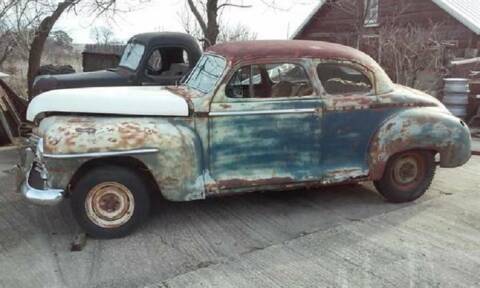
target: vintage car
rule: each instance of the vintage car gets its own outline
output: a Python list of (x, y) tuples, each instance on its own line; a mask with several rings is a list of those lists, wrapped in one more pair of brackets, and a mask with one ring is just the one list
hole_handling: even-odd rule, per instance
[(55, 89), (77, 88), (86, 87), (121, 86), (162, 85), (174, 85), (190, 72), (202, 55), (202, 51), (195, 38), (187, 34), (172, 32), (154, 32), (139, 34), (134, 36), (128, 41), (123, 53), (118, 67), (106, 70), (57, 75), (43, 75), (36, 78), (33, 85), (33, 95), (37, 95), (43, 92)]
[(470, 159), (470, 131), (463, 121), (455, 117), (436, 99), (421, 92), (394, 84), (377, 63), (365, 54), (355, 49), (331, 43), (303, 41), (253, 41), (217, 45), (204, 54), (183, 86), (157, 87), (121, 87), (56, 90), (44, 93), (33, 99), (28, 108), (27, 118), (34, 123), (35, 129), (25, 148), (19, 170), (20, 190), (29, 202), (53, 206), (68, 197), (76, 220), (91, 236), (103, 238), (121, 237), (129, 233), (148, 216), (152, 194), (159, 193), (164, 199), (172, 201), (191, 201), (219, 195), (268, 190), (283, 190), (372, 180), (379, 192), (392, 202), (412, 201), (423, 195), (430, 185), (437, 167), (459, 167)]

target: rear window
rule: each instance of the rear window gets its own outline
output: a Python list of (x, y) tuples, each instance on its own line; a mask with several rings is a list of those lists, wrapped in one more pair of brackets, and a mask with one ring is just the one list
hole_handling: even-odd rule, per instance
[(328, 94), (335, 95), (364, 94), (368, 94), (372, 92), (373, 86), (369, 78), (361, 71), (348, 65), (332, 63), (323, 63), (318, 65), (317, 70), (320, 80), (325, 90)]

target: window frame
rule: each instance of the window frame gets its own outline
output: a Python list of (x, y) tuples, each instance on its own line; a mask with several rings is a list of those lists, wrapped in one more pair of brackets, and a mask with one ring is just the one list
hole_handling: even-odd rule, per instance
[[(319, 89), (319, 81), (317, 75), (312, 75), (311, 68), (315, 66), (312, 59), (267, 59), (260, 61), (246, 61), (238, 63), (232, 67), (222, 82), (224, 83), (224, 87), (221, 88), (222, 90), (219, 96), (214, 98), (213, 103), (220, 103), (233, 102), (231, 103), (260, 102), (285, 101), (294, 100), (309, 100), (321, 98), (321, 93), (322, 89)], [(247, 66), (260, 65), (268, 65), (271, 64), (294, 64), (300, 66), (303, 70), (313, 89), (313, 94), (308, 96), (273, 97), (265, 98), (232, 98), (227, 96), (226, 89), (235, 74), (238, 70)]]
[(364, 17), (365, 15), (364, 22), (364, 27), (378, 27), (379, 25), (379, 6), (380, 0), (364, 0)]
[[(199, 59), (195, 65), (191, 70), (185, 80), (182, 84), (184, 86), (188, 89), (190, 89), (197, 92), (203, 96), (208, 95), (216, 95), (217, 92), (220, 88), (224, 82), (225, 77), (225, 73), (229, 70), (229, 64), (230, 66), (228, 59), (221, 55), (212, 53), (204, 53)], [(187, 83), (193, 76), (193, 72), (195, 67), (200, 63), (200, 60), (204, 57), (208, 57), (206, 56), (210, 56), (219, 58), (224, 60), (225, 62), (225, 66), (221, 74), (218, 78), (213, 87), (212, 90), (207, 93), (203, 93), (203, 92), (195, 88), (189, 86)]]
[[(340, 60), (333, 60), (320, 60), (314, 61), (314, 69), (320, 86), (322, 91), (322, 96), (326, 98), (356, 97), (369, 97), (374, 98), (378, 97), (376, 80), (374, 72), (369, 69), (363, 65), (352, 61)], [(340, 94), (332, 94), (328, 93), (323, 84), (320, 78), (318, 71), (318, 66), (322, 64), (330, 64), (343, 65), (359, 71), (366, 77), (367, 77), (371, 84), (372, 88), (369, 93), (362, 93)]]

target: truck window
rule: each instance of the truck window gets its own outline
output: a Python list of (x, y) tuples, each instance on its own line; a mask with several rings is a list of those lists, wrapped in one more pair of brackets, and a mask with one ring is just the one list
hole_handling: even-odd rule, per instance
[(180, 77), (186, 74), (189, 70), (189, 65), (188, 52), (182, 48), (178, 47), (161, 47), (153, 51), (147, 61), (146, 68), (146, 75), (153, 76)]
[(128, 43), (125, 49), (120, 62), (119, 65), (120, 66), (128, 68), (132, 70), (136, 70), (143, 56), (145, 50), (145, 46), (139, 43), (138, 43), (130, 42), (132, 43)]

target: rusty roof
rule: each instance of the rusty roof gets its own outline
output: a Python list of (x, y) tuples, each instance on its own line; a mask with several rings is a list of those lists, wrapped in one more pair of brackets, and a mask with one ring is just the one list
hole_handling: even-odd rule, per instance
[(260, 58), (308, 58), (331, 59), (344, 59), (362, 63), (368, 66), (374, 61), (370, 56), (356, 49), (346, 46), (338, 44), (320, 41), (298, 40), (258, 40), (254, 41), (231, 42), (216, 45), (209, 48), (207, 52), (212, 52), (223, 56), (234, 63), (247, 60), (254, 60)]

